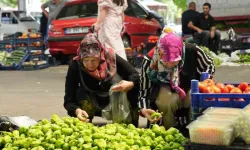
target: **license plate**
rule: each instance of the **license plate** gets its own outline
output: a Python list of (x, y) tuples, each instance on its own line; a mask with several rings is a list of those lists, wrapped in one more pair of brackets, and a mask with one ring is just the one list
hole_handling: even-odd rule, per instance
[(67, 34), (77, 34), (84, 33), (88, 33), (88, 28), (84, 27), (78, 27), (76, 28), (67, 28), (65, 32)]

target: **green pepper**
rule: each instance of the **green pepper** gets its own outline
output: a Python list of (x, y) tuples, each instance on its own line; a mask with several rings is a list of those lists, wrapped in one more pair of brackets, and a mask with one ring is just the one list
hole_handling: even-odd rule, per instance
[(172, 146), (171, 144), (171, 149), (177, 149), (182, 146), (180, 144), (175, 142), (175, 144), (174, 142)]
[(62, 147), (63, 150), (70, 150), (70, 147), (68, 143), (64, 143)]
[(165, 138), (166, 143), (167, 142), (171, 142), (174, 141), (174, 137), (171, 135), (167, 135)]
[(167, 142), (164, 146), (164, 150), (171, 150), (171, 148), (169, 144)]
[(128, 129), (132, 130), (136, 130), (136, 128), (133, 124), (129, 124), (128, 127)]
[(57, 139), (61, 136), (61, 130), (58, 130), (53, 133), (53, 137)]
[(77, 142), (77, 146), (80, 147), (84, 144), (84, 139), (82, 138), (78, 138)]
[(71, 135), (73, 132), (74, 131), (70, 128), (63, 128), (61, 129), (62, 133), (62, 134), (67, 135)]
[(106, 129), (106, 134), (113, 135), (115, 135), (116, 134), (116, 130), (114, 129)]
[(94, 145), (97, 146), (102, 149), (105, 149), (107, 145), (105, 140), (103, 139), (95, 139), (94, 141)]
[(88, 129), (86, 129), (84, 130), (79, 132), (84, 136), (90, 136), (92, 134), (92, 130)]
[(66, 136), (64, 140), (67, 144), (70, 140), (70, 136)]
[(150, 146), (144, 146), (139, 149), (141, 150), (151, 150)]
[(138, 145), (135, 145), (131, 146), (132, 149), (137, 150), (140, 148)]
[(48, 150), (54, 150), (55, 148), (54, 144), (49, 144)]
[(135, 141), (132, 139), (125, 139), (126, 144), (130, 146), (134, 145)]
[(105, 138), (105, 134), (101, 133), (95, 133), (92, 135), (92, 139), (101, 139)]
[(147, 137), (148, 136), (152, 139), (156, 138), (155, 137), (155, 133), (154, 132), (150, 130), (146, 130), (144, 134), (143, 133), (142, 137)]
[(69, 128), (69, 125), (63, 122), (56, 124), (58, 125), (62, 128)]
[(49, 124), (45, 124), (47, 125), (43, 125), (42, 128), (43, 133), (47, 133), (50, 129), (51, 131), (51, 125)]
[(45, 125), (51, 123), (46, 119), (42, 119), (41, 121), (42, 125)]
[(160, 136), (162, 132), (161, 128), (156, 124), (154, 124), (152, 128), (152, 131), (158, 136)]
[(165, 140), (161, 137), (163, 136), (159, 136), (155, 138), (154, 141), (157, 141), (155, 142), (160, 143), (162, 141), (163, 141)]
[(84, 150), (88, 150), (92, 148), (92, 144), (90, 143), (86, 144), (83, 144), (82, 146)]
[(64, 121), (68, 126), (69, 124), (69, 126), (73, 124), (73, 120), (71, 119), (65, 119)]
[(139, 146), (140, 147), (141, 147), (143, 146), (143, 142), (140, 140), (135, 140), (135, 143), (134, 144)]
[(61, 127), (59, 125), (53, 124), (51, 126), (52, 131), (62, 130), (61, 129)]
[(17, 130), (15, 130), (11, 133), (14, 135), (12, 136), (16, 138), (19, 137), (19, 131)]
[(176, 129), (172, 127), (170, 128), (166, 131), (167, 133), (167, 135), (173, 135), (178, 133), (180, 132)]
[(75, 146), (73, 146), (69, 149), (72, 150), (77, 150), (79, 149)]
[(54, 114), (53, 116), (52, 114), (51, 123), (55, 123), (60, 122), (62, 121), (58, 115)]
[(127, 130), (123, 128), (119, 128), (118, 131), (118, 133), (122, 133), (120, 134), (127, 136), (128, 134), (128, 130)]
[(78, 141), (74, 139), (70, 141), (69, 144), (70, 147), (76, 146), (77, 142)]
[(53, 138), (49, 139), (50, 144), (51, 143), (54, 143), (55, 144), (57, 140), (55, 139), (57, 138)]
[(141, 140), (144, 146), (151, 146), (152, 142), (152, 139), (148, 136), (144, 137), (142, 137)]
[(11, 143), (12, 143), (11, 137), (8, 135), (7, 135), (3, 137), (3, 142), (4, 144)]
[(160, 144), (156, 146), (155, 150), (163, 150), (164, 149), (163, 145)]
[(98, 150), (98, 147), (96, 146), (94, 147), (92, 147), (91, 150)]
[(37, 147), (41, 144), (41, 141), (39, 140), (36, 140), (32, 141), (30, 145), (32, 148)]
[(157, 119), (161, 117), (162, 117), (161, 113), (155, 112), (151, 114), (151, 119)]
[(57, 140), (55, 144), (55, 148), (62, 148), (62, 146), (64, 143), (63, 139), (58, 139), (60, 140)]
[(90, 136), (84, 136), (83, 138), (86, 144), (87, 143), (92, 143), (93, 140), (92, 139)]
[(134, 137), (135, 136), (133, 132), (128, 132), (127, 138), (133, 139)]

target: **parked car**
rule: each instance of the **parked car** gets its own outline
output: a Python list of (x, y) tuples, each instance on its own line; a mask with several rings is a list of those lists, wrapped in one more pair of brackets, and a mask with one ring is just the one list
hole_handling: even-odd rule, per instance
[(163, 17), (161, 16), (156, 12), (152, 10), (146, 5), (139, 0), (137, 2), (145, 9), (152, 15), (152, 18), (156, 19), (160, 24), (163, 29), (165, 25)]
[(18, 32), (26, 33), (31, 32), (38, 32), (39, 26), (34, 17), (24, 11), (14, 11), (4, 10), (0, 10), (0, 33), (3, 38), (3, 35), (9, 35), (14, 34)]
[[(97, 16), (98, 11), (97, 0), (73, 0), (75, 1), (68, 2), (60, 12), (56, 18), (49, 27), (49, 36), (48, 40), (50, 52), (52, 56), (66, 55), (70, 55), (75, 54), (80, 42), (88, 32), (88, 30), (92, 24), (96, 22)], [(148, 37), (152, 35), (156, 35), (161, 33), (161, 25), (156, 20), (152, 18), (151, 14), (142, 7), (136, 2), (136, 1), (132, 0), (128, 2), (128, 7), (125, 12), (125, 21), (124, 23), (125, 27), (125, 31), (122, 35), (123, 42), (125, 47), (136, 46), (146, 41)]]

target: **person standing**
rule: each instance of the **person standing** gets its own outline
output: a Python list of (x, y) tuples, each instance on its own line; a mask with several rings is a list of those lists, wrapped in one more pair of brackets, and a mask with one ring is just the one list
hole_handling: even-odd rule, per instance
[(200, 14), (198, 14), (200, 13), (196, 11), (196, 4), (195, 2), (191, 2), (190, 4), (189, 2), (189, 9), (184, 12), (183, 11), (182, 18), (182, 31), (183, 35), (193, 34), (197, 31), (195, 29), (194, 31), (191, 27), (190, 29), (190, 25), (191, 23), (196, 24), (197, 20), (196, 22), (197, 16), (198, 18)]
[(97, 22), (93, 25), (95, 28), (95, 32), (98, 32), (98, 38), (99, 40), (105, 48), (110, 48), (114, 49), (115, 53), (117, 54), (124, 59), (127, 60), (127, 57), (125, 51), (124, 45), (121, 37), (121, 33), (123, 29), (124, 19), (124, 12), (128, 6), (127, 4), (127, 0), (98, 0), (98, 15)]
[(219, 48), (220, 39), (221, 35), (219, 31), (215, 29), (215, 23), (214, 18), (210, 15), (211, 5), (210, 3), (204, 3), (203, 6), (203, 13), (201, 13), (198, 19), (199, 22), (198, 25), (194, 25), (193, 23), (189, 25), (192, 29), (197, 31), (196, 35), (195, 36), (200, 39), (200, 44), (209, 48), (214, 52), (217, 53), (217, 52)]
[[(42, 4), (41, 8), (43, 13), (44, 13), (44, 15), (48, 18), (47, 29), (46, 35), (45, 38), (46, 43), (47, 43), (48, 33), (49, 26), (51, 23), (56, 17), (61, 10), (64, 6), (69, 0), (50, 0)], [(45, 9), (48, 8), (49, 8), (49, 12)]]

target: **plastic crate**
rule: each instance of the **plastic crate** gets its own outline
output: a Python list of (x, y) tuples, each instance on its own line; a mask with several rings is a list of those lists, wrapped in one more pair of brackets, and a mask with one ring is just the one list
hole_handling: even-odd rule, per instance
[(26, 71), (39, 70), (44, 69), (49, 67), (49, 64), (47, 63), (45, 64), (39, 65), (35, 64), (37, 65), (32, 65), (22, 66), (22, 70)]
[(28, 59), (29, 55), (27, 50), (24, 50), (25, 53), (26, 51), (26, 53), (18, 64), (13, 63), (13, 64), (9, 66), (5, 66), (1, 64), (0, 65), (0, 69), (3, 70), (20, 70), (22, 66), (23, 63)]
[[(200, 115), (201, 111), (209, 107), (225, 107), (238, 108), (242, 108), (249, 104), (250, 102), (250, 94), (233, 94), (229, 93), (217, 94), (213, 94), (199, 93), (198, 80), (192, 80), (191, 83), (191, 100), (193, 116), (193, 119)], [(208, 78), (208, 74), (206, 73), (202, 73), (201, 80), (202, 81)], [(224, 83), (227, 84), (231, 84), (235, 86), (238, 86), (238, 83)], [(238, 101), (236, 100), (243, 97), (244, 101)], [(223, 99), (227, 99), (227, 101), (223, 101)]]
[(184, 147), (185, 147), (185, 150), (248, 150), (250, 149), (250, 145), (246, 145), (241, 139), (236, 139), (234, 143), (230, 146), (222, 146), (206, 145), (201, 144), (189, 143), (191, 142), (186, 143)]

